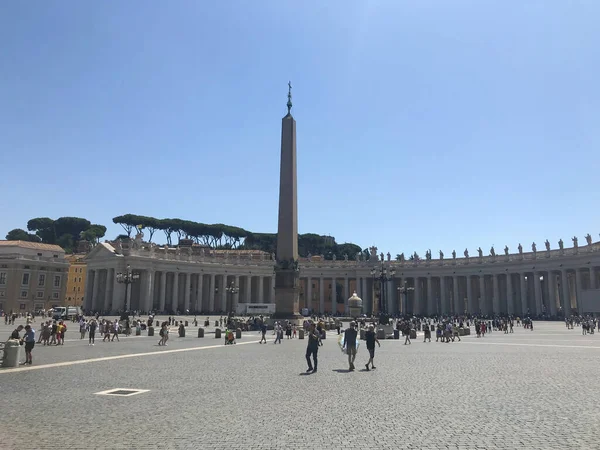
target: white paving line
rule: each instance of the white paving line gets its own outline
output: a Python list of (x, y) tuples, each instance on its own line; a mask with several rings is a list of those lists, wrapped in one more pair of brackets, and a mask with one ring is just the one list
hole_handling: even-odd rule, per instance
[(600, 346), (592, 346), (570, 345), (543, 344), (535, 344), (513, 343), (490, 342), (480, 341), (474, 341), (472, 342), (465, 342), (465, 344), (486, 345), (497, 345), (514, 346), (537, 347), (563, 348), (591, 349), (600, 349)]
[[(96, 358), (81, 360), (63, 362), (47, 364), (35, 366), (25, 366), (16, 368), (0, 369), (0, 374), (8, 373), (21, 372), (44, 369), (69, 366), (97, 362), (130, 358), (137, 357), (176, 353), (210, 349), (228, 347), (223, 344), (217, 345), (179, 349), (166, 350), (132, 354), (120, 355)], [(245, 345), (258, 343), (258, 341), (248, 342), (236, 343), (235, 346)]]

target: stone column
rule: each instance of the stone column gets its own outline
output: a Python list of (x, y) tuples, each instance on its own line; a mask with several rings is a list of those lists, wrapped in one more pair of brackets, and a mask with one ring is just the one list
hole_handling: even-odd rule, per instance
[(264, 279), (262, 276), (258, 276), (258, 291), (259, 303), (265, 303), (264, 294)]
[(186, 314), (190, 307), (190, 303), (191, 283), (191, 274), (189, 273), (185, 273), (185, 282), (184, 303), (184, 314), (185, 312)]
[(228, 296), (227, 289), (228, 285), (227, 280), (227, 275), (223, 274), (222, 277), (222, 281), (220, 289), (220, 297), (221, 295), (220, 304), (220, 308), (222, 312), (226, 312), (227, 306), (227, 294)]
[(337, 291), (336, 278), (332, 276), (332, 281), (331, 286), (332, 284), (331, 293), (331, 313), (334, 314), (337, 312)]
[(493, 305), (492, 309), (494, 314), (499, 314), (500, 312), (500, 297), (499, 290), (498, 275), (494, 274), (492, 278), (493, 278), (493, 297), (492, 301)]
[(350, 296), (348, 290), (349, 292), (349, 281), (347, 275), (344, 280), (344, 303), (345, 307), (344, 309), (344, 313), (347, 314), (349, 313), (348, 304), (348, 300)]
[(576, 268), (575, 270), (576, 288), (575, 290), (576, 294), (576, 308), (581, 311), (581, 296), (582, 286), (583, 288), (582, 282), (581, 269)]
[(415, 288), (414, 291), (414, 297), (413, 314), (422, 314), (424, 310), (424, 308), (422, 308), (421, 300), (421, 296), (420, 281), (419, 277), (414, 277)]
[(459, 296), (459, 283), (458, 278), (455, 274), (453, 277), (453, 313), (457, 315), (462, 315), (464, 312), (464, 306), (461, 308), (460, 306), (461, 304)]
[(324, 278), (320, 276), (319, 283), (319, 313), (322, 314), (324, 313), (325, 307), (324, 286)]
[(472, 284), (474, 275), (468, 275), (466, 276), (467, 288), (467, 300), (468, 312), (471, 314), (476, 314), (479, 312), (477, 311), (476, 310), (475, 301), (472, 290)]
[(145, 296), (144, 303), (145, 313), (149, 313), (153, 306), (154, 280), (154, 274), (155, 276), (154, 270), (150, 269), (146, 271), (146, 283), (144, 296)]
[(306, 303), (309, 310), (313, 308), (312, 301), (312, 281), (311, 276), (307, 277), (307, 282), (306, 291), (307, 299)]
[(210, 277), (210, 284), (208, 288), (209, 298), (209, 313), (213, 313), (215, 309), (215, 278), (216, 278), (215, 274), (211, 274)]
[(440, 293), (441, 309), (441, 313), (445, 315), (448, 314), (450, 309), (447, 303), (446, 292), (446, 283), (445, 276), (441, 275), (443, 276), (440, 276)]
[(176, 312), (178, 308), (179, 287), (178, 282), (179, 284), (179, 274), (178, 272), (174, 272), (173, 277), (173, 284), (172, 297), (171, 308), (174, 314)]
[[(105, 292), (103, 310), (106, 311), (110, 310), (110, 305), (112, 297), (111, 296), (111, 285), (113, 281), (114, 273), (114, 269), (107, 269), (107, 273), (105, 283)], [(112, 278), (111, 275), (111, 271), (112, 273)]]
[(114, 312), (120, 311), (124, 309), (125, 291), (125, 285), (122, 283), (118, 283), (116, 275), (116, 268), (115, 271), (115, 275), (113, 281), (113, 287), (112, 306), (111, 311)]
[(251, 303), (252, 287), (252, 277), (249, 275), (245, 277), (246, 281), (245, 302), (247, 304)]
[(480, 311), (484, 313), (487, 313), (486, 303), (485, 288), (485, 275), (479, 275), (479, 296), (478, 312)]
[(515, 309), (514, 308), (513, 300), (513, 296), (512, 277), (510, 273), (506, 273), (506, 284), (507, 294), (506, 292), (507, 300), (507, 311), (509, 315), (510, 315), (514, 314)]
[(234, 294), (232, 294), (231, 307), (232, 311), (237, 314), (237, 307), (239, 298), (239, 276), (235, 274), (234, 279), (234, 286), (238, 288), (238, 290), (237, 288), (238, 293)]
[(429, 276), (427, 278), (427, 297), (426, 314), (427, 316), (432, 315), (434, 311), (433, 300), (432, 278), (433, 277)]
[(589, 270), (590, 276), (590, 289), (596, 289), (596, 278), (595, 269), (592, 265)]
[(525, 273), (520, 273), (520, 278), (521, 306), (520, 311), (519, 311), (522, 316), (525, 316), (527, 312), (528, 308), (527, 289), (527, 282), (525, 278)]
[(166, 290), (167, 272), (163, 270), (161, 273), (160, 286), (160, 291), (159, 308), (160, 312), (161, 312), (165, 311), (166, 295)]
[(568, 273), (566, 269), (562, 269), (561, 272), (562, 301), (562, 306), (565, 317), (571, 317), (571, 305), (569, 288), (568, 279)]
[(202, 310), (203, 306), (203, 281), (204, 275), (205, 274), (202, 273), (198, 274), (197, 295), (195, 301), (195, 307), (194, 305), (195, 312), (198, 312)]
[[(99, 310), (97, 303), (98, 292), (99, 286), (99, 270), (94, 270), (93, 273), (92, 289), (91, 304), (92, 305), (91, 309), (95, 311)], [(49, 277), (51, 279), (46, 282), (50, 283), (53, 283), (53, 278)]]
[(541, 283), (540, 279), (541, 273), (536, 271), (533, 275), (534, 279), (535, 305), (536, 310), (535, 313), (537, 315), (541, 315), (543, 310), (542, 305), (542, 300)]
[(549, 311), (550, 316), (556, 316), (557, 312), (556, 291), (556, 275), (550, 270), (547, 275), (548, 279), (547, 283), (549, 296), (548, 300), (549, 304), (548, 306), (549, 308), (548, 313)]

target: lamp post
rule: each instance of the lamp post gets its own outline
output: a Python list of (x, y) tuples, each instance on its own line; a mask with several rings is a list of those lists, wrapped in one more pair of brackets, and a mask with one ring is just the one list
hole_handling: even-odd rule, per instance
[(129, 264), (128, 264), (126, 268), (126, 273), (119, 272), (115, 275), (118, 283), (125, 284), (124, 314), (128, 317), (129, 307), (129, 298), (128, 293), (129, 289), (129, 285), (139, 280), (140, 276), (139, 272), (133, 272)]
[(398, 287), (397, 290), (400, 295), (401, 295), (403, 300), (402, 305), (402, 311), (403, 315), (408, 315), (408, 300), (407, 296), (409, 291), (413, 291), (416, 289), (413, 287), (408, 287), (408, 285), (407, 281), (405, 281), (402, 287)]
[(387, 325), (389, 320), (389, 317), (386, 310), (386, 283), (391, 280), (392, 280), (396, 272), (394, 268), (390, 266), (389, 271), (385, 266), (382, 258), (381, 266), (376, 266), (370, 271), (374, 281), (379, 281), (380, 285), (379, 307), (380, 319), (380, 323)]
[(233, 313), (232, 308), (233, 310), (233, 299), (234, 295), (238, 294), (239, 290), (239, 287), (235, 285), (233, 281), (232, 281), (229, 286), (226, 287), (226, 292), (230, 298), (231, 299), (228, 303), (228, 304), (227, 310), (228, 314)]

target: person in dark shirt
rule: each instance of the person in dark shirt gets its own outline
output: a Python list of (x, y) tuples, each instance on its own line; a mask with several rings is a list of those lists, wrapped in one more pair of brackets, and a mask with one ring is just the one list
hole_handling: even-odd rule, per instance
[(23, 325), (19, 325), (11, 334), (10, 339), (15, 339), (20, 340), (20, 334), (19, 334), (23, 329), (24, 328)]
[(366, 347), (369, 352), (370, 357), (366, 365), (366, 370), (369, 371), (369, 363), (372, 369), (377, 369), (373, 364), (373, 360), (375, 355), (375, 342), (380, 348), (380, 344), (376, 336), (373, 325), (371, 325), (368, 330), (365, 334)]
[[(308, 366), (307, 372), (317, 373), (318, 357), (318, 349), (319, 345), (320, 337), (317, 331), (314, 323), (312, 323), (309, 330), (308, 335), (308, 343), (305, 357), (307, 362)], [(313, 363), (311, 363), (311, 354), (313, 359)]]
[(267, 329), (267, 325), (263, 322), (260, 326), (261, 334), (261, 339), (258, 344), (262, 344), (262, 343), (264, 339), (265, 344), (267, 343), (266, 336)]
[(346, 350), (347, 356), (348, 354), (349, 370), (351, 371), (355, 370), (354, 361), (356, 356), (357, 348), (356, 350), (357, 338), (357, 331), (355, 327), (356, 326), (355, 322), (351, 322), (349, 328), (344, 331), (344, 344), (343, 346)]

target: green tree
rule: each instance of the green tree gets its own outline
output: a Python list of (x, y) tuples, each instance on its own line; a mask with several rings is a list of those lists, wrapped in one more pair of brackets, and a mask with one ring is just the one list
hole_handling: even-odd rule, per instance
[(17, 240), (31, 242), (41, 242), (41, 239), (35, 234), (29, 233), (22, 229), (14, 229), (10, 230), (6, 236), (6, 240), (10, 240), (13, 241)]
[(131, 214), (127, 214), (115, 217), (112, 219), (113, 223), (121, 225), (124, 230), (129, 238), (131, 238), (131, 234), (134, 228), (140, 225), (139, 221), (139, 216)]
[(55, 220), (45, 217), (41, 218), (36, 218), (32, 219), (27, 222), (27, 229), (30, 231), (34, 231), (36, 235), (40, 238), (42, 242), (49, 244), (55, 244), (57, 239), (55, 228)]

